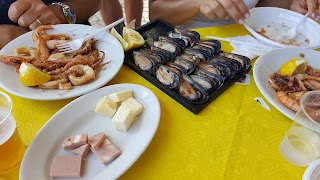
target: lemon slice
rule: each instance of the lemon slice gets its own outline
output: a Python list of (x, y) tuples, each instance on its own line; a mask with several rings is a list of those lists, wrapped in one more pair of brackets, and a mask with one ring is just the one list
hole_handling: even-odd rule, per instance
[(289, 76), (301, 73), (304, 73), (306, 71), (308, 63), (305, 59), (301, 58), (294, 58), (288, 61), (280, 67), (280, 74), (283, 75), (287, 75)]
[(143, 37), (142, 37), (140, 33), (132, 29), (125, 27), (123, 29), (123, 37), (126, 42), (128, 42), (130, 50), (131, 49), (137, 48), (141, 46), (145, 43), (145, 41)]
[(122, 37), (115, 29), (116, 28), (112, 28), (111, 31), (111, 35), (113, 35), (121, 44), (125, 52), (128, 52), (126, 51), (130, 50), (129, 45)]
[(49, 81), (51, 77), (47, 74), (40, 71), (40, 70), (28, 63), (23, 63), (20, 65), (19, 72), (20, 80), (23, 85), (28, 86), (36, 86), (40, 84), (42, 84)]

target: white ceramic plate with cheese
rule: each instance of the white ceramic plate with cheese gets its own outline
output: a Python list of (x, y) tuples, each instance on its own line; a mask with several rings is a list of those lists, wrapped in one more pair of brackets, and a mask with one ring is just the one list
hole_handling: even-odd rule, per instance
[[(97, 48), (105, 53), (105, 58), (103, 62), (111, 62), (104, 66), (106, 69), (99, 72), (96, 76), (95, 80), (86, 84), (80, 86), (76, 86), (70, 91), (52, 89), (54, 90), (42, 90), (37, 87), (27, 87), (20, 83), (19, 76), (15, 69), (14, 65), (7, 64), (0, 62), (0, 87), (10, 93), (20, 97), (37, 100), (54, 100), (65, 99), (75, 97), (89, 92), (101, 87), (109, 82), (118, 72), (122, 66), (124, 59), (124, 53), (121, 45), (110, 33), (104, 32), (93, 39), (98, 40), (95, 44)], [(99, 30), (98, 28), (91, 26), (76, 24), (64, 24), (62, 25), (54, 25), (52, 30), (45, 31), (49, 34), (63, 33), (70, 35), (71, 39), (76, 39)], [(22, 35), (13, 40), (0, 50), (0, 55), (12, 56), (14, 53), (14, 49), (20, 46), (34, 47), (36, 46), (32, 39), (32, 31)]]
[[(116, 179), (120, 176), (138, 159), (148, 146), (157, 131), (160, 119), (160, 106), (157, 98), (152, 91), (145, 87), (134, 84), (118, 84), (105, 87), (82, 96), (71, 102), (59, 111), (42, 127), (29, 146), (26, 152), (20, 167), (20, 180), (50, 179), (50, 171), (53, 158), (57, 155), (72, 155), (72, 151), (63, 150), (62, 143), (64, 139), (74, 135), (86, 133), (90, 136), (100, 132), (104, 132), (109, 140), (121, 151), (121, 155), (113, 161), (104, 166), (92, 152), (83, 160), (84, 166), (82, 179), (93, 179), (97, 180)], [(133, 90), (133, 97), (144, 106), (144, 109), (137, 119), (133, 123), (127, 132), (118, 131), (113, 128), (111, 118), (106, 117), (99, 114), (94, 111), (97, 103), (101, 97), (124, 90)]]

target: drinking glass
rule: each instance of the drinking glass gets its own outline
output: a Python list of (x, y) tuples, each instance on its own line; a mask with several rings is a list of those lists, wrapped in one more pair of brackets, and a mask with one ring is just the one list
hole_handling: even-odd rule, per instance
[(16, 122), (11, 112), (12, 108), (12, 102), (9, 96), (6, 94), (0, 91), (0, 173), (5, 173), (10, 171), (13, 170), (19, 166), (25, 151), (25, 147), (23, 144), (16, 128)]
[(298, 166), (307, 166), (315, 160), (320, 157), (320, 91), (311, 91), (304, 94), (300, 100), (300, 108), (295, 115), (293, 124), (291, 126), (280, 144), (280, 151), (284, 158), (288, 160), (291, 163)]

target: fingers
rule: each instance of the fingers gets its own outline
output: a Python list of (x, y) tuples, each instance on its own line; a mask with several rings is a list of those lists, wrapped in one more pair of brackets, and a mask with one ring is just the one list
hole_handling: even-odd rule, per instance
[(31, 3), (21, 3), (18, 1), (16, 1), (10, 5), (8, 12), (8, 16), (10, 20), (16, 23), (17, 23), (20, 16), (27, 10), (31, 8)]
[(240, 22), (240, 20), (244, 20), (247, 13), (249, 13), (249, 11), (243, 0), (218, 0), (219, 2), (223, 7), (228, 14), (233, 19), (237, 22)]
[(219, 18), (223, 20), (227, 19), (230, 17), (241, 24), (245, 21), (243, 20), (249, 17), (249, 11), (243, 0), (203, 0), (200, 5), (200, 12), (206, 16), (210, 19), (213, 20), (218, 17)]
[(307, 5), (308, 11), (310, 17), (314, 19), (316, 18), (316, 12), (318, 9), (318, 0), (308, 0), (306, 1)]
[(28, 28), (31, 30), (35, 29), (37, 27), (42, 24), (42, 25), (51, 24), (59, 24), (60, 22), (58, 19), (48, 7), (42, 1), (38, 1), (32, 0), (34, 1), (15, 1), (15, 3), (11, 4), (8, 13), (9, 18), (14, 22), (19, 23), (17, 24), (21, 27)]

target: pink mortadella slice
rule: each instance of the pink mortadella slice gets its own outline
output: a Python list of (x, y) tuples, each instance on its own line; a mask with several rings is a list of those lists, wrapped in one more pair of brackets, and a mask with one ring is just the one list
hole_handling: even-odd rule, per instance
[(87, 144), (88, 140), (88, 134), (81, 134), (83, 135), (79, 135), (73, 136), (68, 138), (63, 141), (63, 145), (62, 145), (65, 150), (68, 150), (77, 148), (83, 145)]
[(96, 148), (97, 147), (105, 140), (106, 136), (103, 132), (101, 132), (97, 134), (90, 137), (89, 136), (88, 142), (92, 148)]
[(68, 155), (64, 156), (56, 156), (54, 157), (50, 173), (51, 178), (60, 179), (64, 178), (67, 179), (81, 178), (82, 174), (82, 157), (78, 155)]
[(98, 147), (94, 148), (90, 148), (92, 151), (99, 159), (103, 164), (106, 164), (118, 157), (121, 153), (119, 149), (112, 144), (106, 137), (105, 139)]
[(84, 144), (86, 145), (83, 145), (71, 151), (74, 153), (74, 154), (82, 156), (82, 158), (85, 158), (88, 154), (90, 150), (90, 145), (88, 144)]

